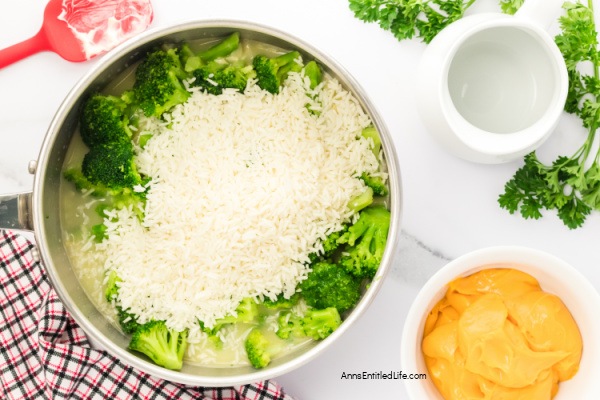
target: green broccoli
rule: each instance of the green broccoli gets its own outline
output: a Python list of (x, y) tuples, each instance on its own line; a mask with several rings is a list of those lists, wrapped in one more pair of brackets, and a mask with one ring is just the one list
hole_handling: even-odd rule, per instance
[(254, 57), (252, 64), (256, 73), (257, 83), (260, 88), (274, 94), (279, 93), (279, 89), (286, 77), (288, 73), (293, 71), (297, 72), (301, 71), (302, 67), (296, 60), (301, 57), (300, 53), (297, 51), (292, 51), (276, 57), (270, 58), (263, 55), (258, 55)]
[(339, 262), (348, 272), (358, 278), (372, 278), (374, 277), (381, 262), (385, 248), (390, 224), (390, 212), (383, 206), (378, 205), (365, 208), (360, 212), (359, 217), (355, 224), (349, 227), (347, 232), (339, 239), (340, 243), (346, 243), (343, 254)]
[(353, 307), (357, 303), (361, 296), (360, 281), (339, 266), (328, 262), (322, 261), (314, 264), (306, 279), (300, 282), (299, 286), (304, 299), (309, 306), (319, 309), (334, 307), (341, 313)]
[(213, 328), (219, 329), (224, 325), (236, 323), (240, 322), (249, 323), (255, 320), (258, 312), (257, 304), (254, 299), (250, 298), (244, 298), (238, 305), (235, 310), (235, 313), (224, 317), (217, 320)]
[(150, 52), (138, 66), (135, 73), (135, 81), (133, 87), (133, 93), (136, 101), (145, 115), (159, 117), (176, 105), (183, 103), (189, 98), (190, 94), (185, 87), (182, 82), (188, 76), (182, 67), (176, 48), (158, 49)]
[(351, 198), (348, 204), (348, 207), (351, 211), (358, 212), (372, 204), (374, 199), (374, 192), (371, 187), (367, 186), (363, 192)]
[[(303, 71), (305, 76), (309, 78), (310, 84), (310, 89), (314, 89), (322, 82), (323, 76), (321, 68), (315, 60), (311, 60), (304, 66)], [(307, 93), (308, 97), (314, 101), (311, 103), (307, 103), (306, 106), (310, 114), (317, 116), (321, 114), (319, 109), (322, 105), (318, 99), (318, 95), (314, 93)], [(315, 102), (319, 104), (319, 108), (315, 108)]]
[(133, 146), (131, 142), (127, 141), (99, 145), (94, 147), (85, 155), (81, 166), (81, 170), (85, 178), (94, 185), (102, 185), (108, 188), (113, 189), (133, 188), (135, 186), (141, 184), (142, 179), (134, 162), (134, 157)]
[(118, 321), (120, 326), (123, 332), (127, 334), (133, 334), (137, 330), (140, 325), (137, 321), (137, 317), (131, 313), (119, 306), (116, 307)]
[(310, 88), (315, 89), (322, 81), (322, 71), (319, 65), (313, 60), (311, 60), (304, 66), (304, 70), (305, 76), (309, 77), (310, 83)]
[[(385, 181), (382, 177), (373, 176), (367, 173), (363, 173), (360, 178), (366, 185), (372, 189), (375, 195), (382, 196), (386, 196), (388, 193), (388, 189)], [(371, 149), (376, 158), (379, 158), (381, 149), (381, 139), (377, 129), (371, 125), (364, 128), (361, 132), (361, 136), (370, 142)]]
[[(129, 349), (144, 353), (153, 360), (156, 364), (167, 368), (176, 370), (182, 368), (182, 361), (184, 352), (187, 345), (187, 331), (180, 332), (167, 328), (166, 324), (162, 321), (151, 321), (142, 325), (137, 322), (136, 316), (123, 309), (120, 305), (116, 305), (116, 309), (119, 322), (124, 333), (132, 334)], [(108, 276), (107, 282), (104, 293), (105, 297), (108, 302), (117, 302), (119, 287), (119, 282), (123, 282), (115, 271), (111, 271)]]
[[(137, 192), (129, 187), (121, 187), (111, 188), (100, 183), (94, 183), (84, 175), (82, 171), (78, 168), (68, 168), (63, 174), (64, 178), (75, 185), (76, 189), (80, 191), (89, 191), (91, 195), (96, 197), (109, 196), (105, 201), (109, 202), (100, 204), (106, 209), (122, 209), (131, 206), (136, 215), (141, 222), (144, 218), (144, 211), (146, 199), (146, 192)], [(95, 240), (100, 242), (106, 237), (106, 227), (100, 224), (92, 227), (91, 232), (94, 237), (95, 235)], [(142, 180), (140, 184), (143, 185), (147, 180)], [(104, 213), (99, 215), (104, 218)]]
[(298, 302), (301, 297), (299, 293), (295, 293), (287, 299), (283, 294), (279, 294), (275, 300), (273, 300), (266, 298), (263, 300), (262, 305), (269, 309), (281, 310), (284, 309), (289, 309), (295, 306)]
[[(135, 191), (130, 187), (109, 187), (101, 183), (94, 183), (84, 175), (80, 168), (69, 168), (63, 174), (64, 178), (68, 181), (73, 183), (77, 190), (87, 192), (96, 197), (102, 197), (106, 196), (105, 202), (100, 204), (106, 209), (116, 209), (118, 210), (130, 207), (141, 222), (144, 218), (144, 212), (146, 200), (146, 191), (140, 192)], [(103, 223), (92, 226), (91, 233), (97, 242), (102, 242), (106, 236), (106, 227)], [(143, 185), (148, 182), (144, 179), (139, 183)], [(99, 165), (102, 159), (97, 159)], [(98, 214), (104, 218), (105, 214)]]
[(360, 178), (368, 187), (372, 189), (374, 194), (380, 196), (386, 196), (388, 193), (388, 189), (386, 183), (384, 179), (378, 176), (373, 176), (367, 173), (363, 173)]
[(269, 340), (261, 330), (255, 328), (250, 331), (245, 340), (244, 345), (248, 359), (253, 367), (257, 369), (261, 369), (264, 368), (270, 364), (272, 358), (280, 352), (282, 348), (281, 345), (273, 340)]
[(181, 61), (185, 71), (187, 72), (191, 72), (210, 62), (220, 58), (226, 57), (239, 48), (240, 36), (238, 32), (234, 32), (222, 40), (203, 51), (196, 53), (191, 49), (188, 43), (184, 43), (180, 48)]
[(340, 248), (339, 240), (348, 229), (348, 225), (344, 224), (341, 230), (333, 232), (326, 237), (322, 242), (323, 250), (323, 255), (325, 258), (329, 258), (333, 256), (336, 251)]
[(295, 314), (290, 311), (285, 311), (280, 313), (277, 320), (278, 326), (276, 333), (277, 336), (282, 339), (297, 338), (306, 336), (303, 325), (302, 317)]
[(98, 94), (94, 94), (90, 98), (86, 100), (81, 113), (80, 124), (80, 134), (83, 141), (87, 146), (91, 148), (98, 145), (114, 142), (123, 142), (130, 141), (132, 133), (129, 127), (130, 121), (127, 110), (129, 103), (121, 98), (115, 96)]
[(66, 180), (74, 184), (75, 188), (79, 191), (92, 191), (94, 195), (99, 196), (106, 195), (109, 190), (108, 188), (99, 186), (97, 187), (88, 180), (81, 171), (81, 169), (73, 167), (65, 170), (63, 176)]
[(217, 333), (226, 325), (237, 323), (252, 323), (256, 321), (259, 313), (257, 303), (251, 298), (244, 298), (236, 308), (235, 312), (222, 318), (217, 319), (214, 325), (210, 328), (206, 327), (202, 321), (199, 321), (199, 323), (201, 330), (209, 335), (209, 339), (215, 343), (215, 345), (219, 346), (221, 341)]
[(91, 232), (95, 239), (96, 244), (97, 243), (101, 243), (106, 237), (107, 226), (103, 223), (98, 224), (94, 225), (91, 228)]
[(370, 125), (366, 127), (361, 131), (361, 136), (368, 140), (370, 140), (371, 144), (371, 148), (374, 155), (378, 158), (381, 148), (381, 139), (379, 133), (375, 127)]
[[(119, 305), (114, 305), (117, 312), (117, 318), (123, 332), (127, 334), (132, 334), (140, 326), (137, 321), (137, 317), (125, 310)], [(115, 271), (110, 271), (104, 292), (106, 300), (110, 303), (117, 302), (119, 289), (118, 283), (122, 281)]]
[(150, 133), (143, 133), (137, 136), (137, 142), (141, 149), (144, 149), (148, 142), (154, 135)]
[(337, 329), (341, 324), (341, 318), (338, 310), (334, 307), (330, 307), (325, 309), (308, 309), (303, 317), (290, 313), (292, 312), (282, 313), (278, 319), (278, 325), (277, 336), (283, 339), (293, 338), (297, 338), (305, 336), (309, 337), (315, 340), (321, 340), (327, 337)]
[(307, 310), (302, 320), (303, 324), (304, 333), (315, 340), (320, 340), (326, 338), (340, 326), (342, 321), (338, 310), (334, 307), (330, 307), (322, 310), (312, 309)]
[(180, 370), (183, 364), (183, 358), (187, 345), (187, 330), (182, 331), (178, 331), (168, 328), (164, 321), (154, 321), (154, 320), (139, 326), (134, 332), (128, 347), (134, 351), (140, 352), (146, 355), (156, 364), (163, 367), (174, 370)]
[(118, 295), (119, 287), (118, 283), (122, 282), (122, 280), (117, 274), (114, 270), (111, 270), (108, 275), (107, 281), (104, 293), (107, 302), (111, 302), (116, 299)]
[(251, 65), (219, 64), (212, 62), (195, 69), (191, 74), (195, 79), (191, 81), (190, 86), (195, 87), (200, 87), (208, 93), (218, 95), (222, 93), (223, 89), (228, 88), (236, 89), (241, 92), (245, 90), (248, 80), (255, 76), (254, 71)]
[(245, 90), (248, 80), (255, 76), (252, 66), (239, 63), (229, 63), (222, 59), (236, 50), (239, 46), (239, 32), (234, 32), (223, 40), (205, 50), (195, 54), (191, 49), (187, 43), (182, 45), (180, 52), (185, 71), (189, 73), (194, 79), (190, 81), (190, 86), (195, 87), (199, 87), (208, 93), (216, 95), (221, 94), (224, 88), (233, 88), (242, 92)]

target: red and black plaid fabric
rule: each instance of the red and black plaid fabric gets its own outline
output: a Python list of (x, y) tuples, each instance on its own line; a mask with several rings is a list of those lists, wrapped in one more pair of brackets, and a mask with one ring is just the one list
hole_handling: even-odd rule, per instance
[(84, 333), (68, 313), (52, 288), (43, 268), (37, 258), (35, 245), (22, 236), (6, 231), (0, 231), (0, 313), (0, 381), (2, 388), (0, 398), (7, 400), (11, 399), (157, 399), (288, 400), (292, 400), (277, 383), (268, 381), (237, 387), (217, 388), (193, 387), (166, 381), (139, 371), (121, 362), (104, 351), (93, 349)]

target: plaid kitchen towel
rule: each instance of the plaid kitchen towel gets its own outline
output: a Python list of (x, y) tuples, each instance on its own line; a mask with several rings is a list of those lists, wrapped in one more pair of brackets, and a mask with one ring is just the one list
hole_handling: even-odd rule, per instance
[(22, 236), (9, 231), (0, 231), (0, 309), (1, 313), (0, 330), (0, 382), (2, 386), (1, 399), (34, 399), (147, 399), (292, 400), (277, 383), (265, 381), (239, 387), (216, 388), (194, 387), (161, 380), (128, 366), (104, 351), (93, 349), (84, 333), (68, 313), (52, 288), (43, 268), (38, 260), (34, 244)]

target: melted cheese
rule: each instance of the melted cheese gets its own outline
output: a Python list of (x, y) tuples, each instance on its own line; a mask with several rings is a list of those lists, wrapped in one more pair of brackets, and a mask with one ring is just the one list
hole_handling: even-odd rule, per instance
[(550, 399), (558, 392), (558, 382), (572, 378), (577, 371), (582, 352), (582, 339), (578, 328), (569, 311), (559, 298), (542, 290), (535, 278), (523, 272), (510, 268), (489, 268), (450, 283), (446, 295), (434, 307), (426, 320), (422, 348), (429, 373), (434, 383), (445, 399), (521, 399), (525, 400)]

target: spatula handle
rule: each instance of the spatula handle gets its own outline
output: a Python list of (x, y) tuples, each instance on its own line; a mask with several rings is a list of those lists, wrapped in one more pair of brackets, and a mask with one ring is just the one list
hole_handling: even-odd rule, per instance
[(4, 49), (0, 50), (0, 69), (29, 56), (42, 51), (49, 50), (49, 45), (45, 34), (43, 30), (40, 30), (36, 35), (22, 42), (12, 45)]

